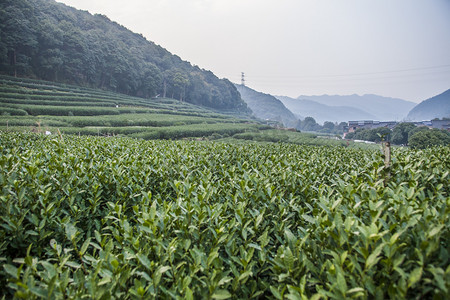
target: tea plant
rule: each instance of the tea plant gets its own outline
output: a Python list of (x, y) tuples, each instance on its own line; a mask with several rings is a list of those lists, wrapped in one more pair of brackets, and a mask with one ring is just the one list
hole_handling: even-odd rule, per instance
[(241, 299), (259, 298), (280, 299), (374, 299), (448, 298), (450, 285), (449, 247), (450, 243), (449, 190), (450, 148), (444, 147), (423, 150), (393, 149), (389, 181), (380, 151), (279, 144), (238, 144), (179, 141), (141, 141), (123, 138), (105, 138), (66, 136), (56, 138), (29, 134), (0, 132), (0, 291), (5, 298), (45, 299), (76, 298), (106, 299), (110, 298)]

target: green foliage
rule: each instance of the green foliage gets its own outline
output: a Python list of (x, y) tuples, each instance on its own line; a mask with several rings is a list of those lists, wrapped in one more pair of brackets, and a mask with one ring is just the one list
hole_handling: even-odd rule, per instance
[(248, 113), (248, 109), (233, 84), (227, 80), (217, 78), (213, 73), (194, 66), (150, 41), (101, 15), (94, 15), (68, 7), (55, 1), (41, 0), (2, 0), (0, 4), (0, 73), (13, 76), (28, 77), (98, 88), (140, 97), (149, 98), (164, 94), (191, 103), (219, 109), (224, 109)]
[(104, 299), (112, 298), (245, 299), (257, 298), (282, 299), (333, 298), (390, 299), (447, 298), (450, 287), (450, 232), (449, 187), (450, 147), (431, 148), (419, 151), (401, 148), (393, 150), (389, 181), (385, 181), (386, 173), (380, 151), (357, 150), (340, 147), (318, 147), (281, 144), (235, 144), (181, 141), (141, 141), (123, 138), (105, 138), (65, 136), (61, 138), (29, 134), (0, 132), (0, 262), (0, 298), (81, 298)]
[(383, 140), (386, 141), (390, 141), (391, 137), (391, 133), (392, 133), (390, 129), (385, 127), (378, 127), (380, 128), (368, 129), (360, 128), (355, 131), (354, 134), (347, 134), (347, 138), (351, 139), (369, 141), (375, 142), (379, 142)]
[(325, 121), (322, 129), (323, 132), (332, 133), (335, 128), (335, 124), (333, 122)]
[(298, 127), (297, 128), (303, 131), (318, 131), (322, 128), (321, 127), (320, 125), (316, 123), (315, 119), (311, 117), (306, 117), (303, 121), (299, 121)]
[(339, 140), (334, 139), (328, 136), (317, 136), (316, 134), (308, 133), (295, 132), (287, 130), (271, 129), (254, 131), (249, 131), (242, 133), (236, 134), (231, 137), (234, 139), (259, 142), (270, 142), (279, 143), (279, 142), (296, 144), (300, 145), (333, 146), (348, 146), (345, 141)]
[(408, 138), (408, 139), (413, 135), (419, 132), (426, 131), (427, 131), (430, 129), (426, 126), (417, 126), (417, 127), (409, 131)]
[(26, 111), (29, 115), (44, 115), (67, 116), (71, 112), (73, 116), (86, 116), (109, 115), (120, 115), (120, 110), (116, 108), (96, 107), (81, 107), (83, 106), (75, 107), (60, 106), (38, 105), (33, 105), (27, 104), (25, 105), (11, 104), (7, 106)]
[[(21, 79), (5, 76), (0, 76), (0, 104), (6, 106), (0, 109), (0, 124), (4, 129), (24, 131), (39, 131), (48, 130), (55, 133), (58, 129), (64, 133), (84, 135), (128, 135), (148, 139), (177, 139), (193, 137), (205, 137), (213, 135), (231, 135), (250, 130), (256, 130), (266, 128), (254, 121), (250, 122), (246, 119), (238, 119), (230, 115), (220, 114), (213, 110), (172, 99), (159, 98), (155, 99), (143, 99), (99, 90), (59, 84), (37, 80)], [(13, 116), (15, 114), (25, 115), (23, 117)]]
[(294, 127), (299, 130), (319, 133), (326, 134), (333, 134), (342, 135), (347, 124), (346, 122), (336, 123), (331, 122), (329, 121), (325, 121), (323, 125), (316, 123), (315, 119), (311, 117), (306, 117), (303, 121), (299, 119)]
[(407, 145), (408, 143), (408, 139), (411, 131), (412, 131), (417, 127), (412, 123), (410, 123), (404, 122), (399, 124), (393, 129), (391, 142), (398, 145)]
[(408, 141), (409, 145), (413, 148), (422, 149), (435, 146), (445, 146), (450, 145), (450, 132), (444, 130), (434, 129), (428, 129), (427, 127), (423, 127), (427, 129), (424, 129), (413, 132)]
[(16, 116), (14, 115), (25, 116), (29, 114), (25, 111), (25, 110), (17, 108), (5, 107), (0, 107), (0, 115), (11, 115)]

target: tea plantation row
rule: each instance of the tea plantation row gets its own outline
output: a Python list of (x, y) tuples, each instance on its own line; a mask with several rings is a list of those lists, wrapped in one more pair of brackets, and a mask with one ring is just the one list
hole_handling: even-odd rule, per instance
[(99, 299), (137, 299), (141, 298), (178, 299), (349, 299), (424, 298), (444, 299), (449, 296), (450, 282), (449, 256), (450, 252), (449, 191), (450, 147), (422, 150), (394, 149), (391, 170), (386, 170), (380, 151), (359, 150), (339, 147), (321, 147), (280, 144), (237, 144), (179, 141), (141, 141), (124, 138), (108, 138), (63, 136), (63, 139), (29, 134), (0, 132), (0, 292), (5, 298), (44, 299), (82, 298)]
[(249, 131), (257, 131), (269, 128), (252, 119), (247, 115), (232, 116), (224, 113), (219, 113), (210, 109), (172, 99), (159, 98), (149, 99), (128, 96), (116, 93), (50, 82), (5, 76), (0, 75), (0, 130), (46, 132), (58, 132), (82, 135), (126, 135), (148, 139), (159, 139), (202, 138), (212, 136), (228, 136)]

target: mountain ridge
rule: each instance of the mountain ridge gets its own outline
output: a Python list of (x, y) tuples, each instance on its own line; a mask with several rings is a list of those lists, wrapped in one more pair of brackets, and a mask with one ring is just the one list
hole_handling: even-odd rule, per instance
[(387, 97), (371, 94), (366, 94), (361, 96), (356, 94), (350, 95), (342, 95), (302, 96), (297, 97), (297, 99), (311, 100), (323, 104), (333, 107), (334, 106), (347, 106), (359, 109), (375, 117), (373, 118), (382, 121), (399, 121), (405, 118), (407, 114), (416, 104), (416, 103), (397, 98)]
[(235, 84), (237, 89), (241, 95), (241, 98), (245, 101), (247, 105), (253, 112), (256, 117), (266, 120), (266, 119), (283, 123), (284, 126), (289, 127), (295, 127), (298, 120), (294, 114), (278, 99), (272, 95), (263, 93), (255, 90), (243, 85)]
[(447, 91), (425, 100), (418, 104), (408, 113), (407, 118), (409, 120), (414, 121), (431, 120), (437, 118), (450, 118), (450, 88)]
[(312, 100), (302, 99), (296, 99), (285, 96), (277, 96), (278, 99), (282, 101), (284, 105), (300, 118), (302, 119), (306, 117), (312, 117), (319, 123), (324, 123), (325, 121), (338, 122), (346, 122), (350, 120), (355, 118), (360, 119), (371, 119), (375, 118), (375, 116), (353, 107), (343, 106), (329, 106)]

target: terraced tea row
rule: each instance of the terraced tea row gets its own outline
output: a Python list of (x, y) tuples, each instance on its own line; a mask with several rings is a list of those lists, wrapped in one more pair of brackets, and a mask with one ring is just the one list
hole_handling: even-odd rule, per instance
[(241, 142), (245, 141), (268, 142), (282, 142), (323, 145), (328, 144), (346, 146), (345, 142), (319, 139), (312, 135), (278, 130), (248, 116), (229, 115), (172, 99), (146, 99), (127, 96), (110, 92), (29, 79), (0, 76), (0, 129), (12, 131), (57, 132), (80, 135), (125, 135), (139, 138), (152, 139), (180, 139), (184, 138), (223, 139)]
[(4, 76), (0, 76), (0, 125), (3, 129), (19, 131), (55, 132), (59, 130), (64, 133), (92, 135), (130, 135), (146, 138), (181, 138), (228, 135), (267, 128), (253, 121), (249, 124), (249, 119), (240, 119), (215, 112), (208, 109), (171, 99), (146, 99), (134, 97), (103, 91), (42, 81)]
[[(212, 111), (196, 106), (169, 99), (146, 99), (117, 94), (110, 92), (64, 85), (42, 81), (36, 81), (28, 79), (0, 76), (0, 103), (5, 107), (20, 110), (25, 110), (28, 114), (35, 115), (45, 115), (44, 110), (38, 111), (32, 110), (27, 107), (35, 105), (54, 106), (52, 114), (67, 115), (70, 110), (63, 106), (73, 106), (77, 107), (81, 105), (90, 106), (108, 106), (112, 107), (121, 106), (126, 106), (157, 109), (176, 110), (182, 112), (200, 113), (207, 114), (214, 114)], [(107, 114), (112, 114), (110, 111), (105, 109), (104, 111), (98, 110), (96, 115)], [(58, 112), (54, 107), (59, 107)], [(87, 105), (84, 103), (91, 103)]]

